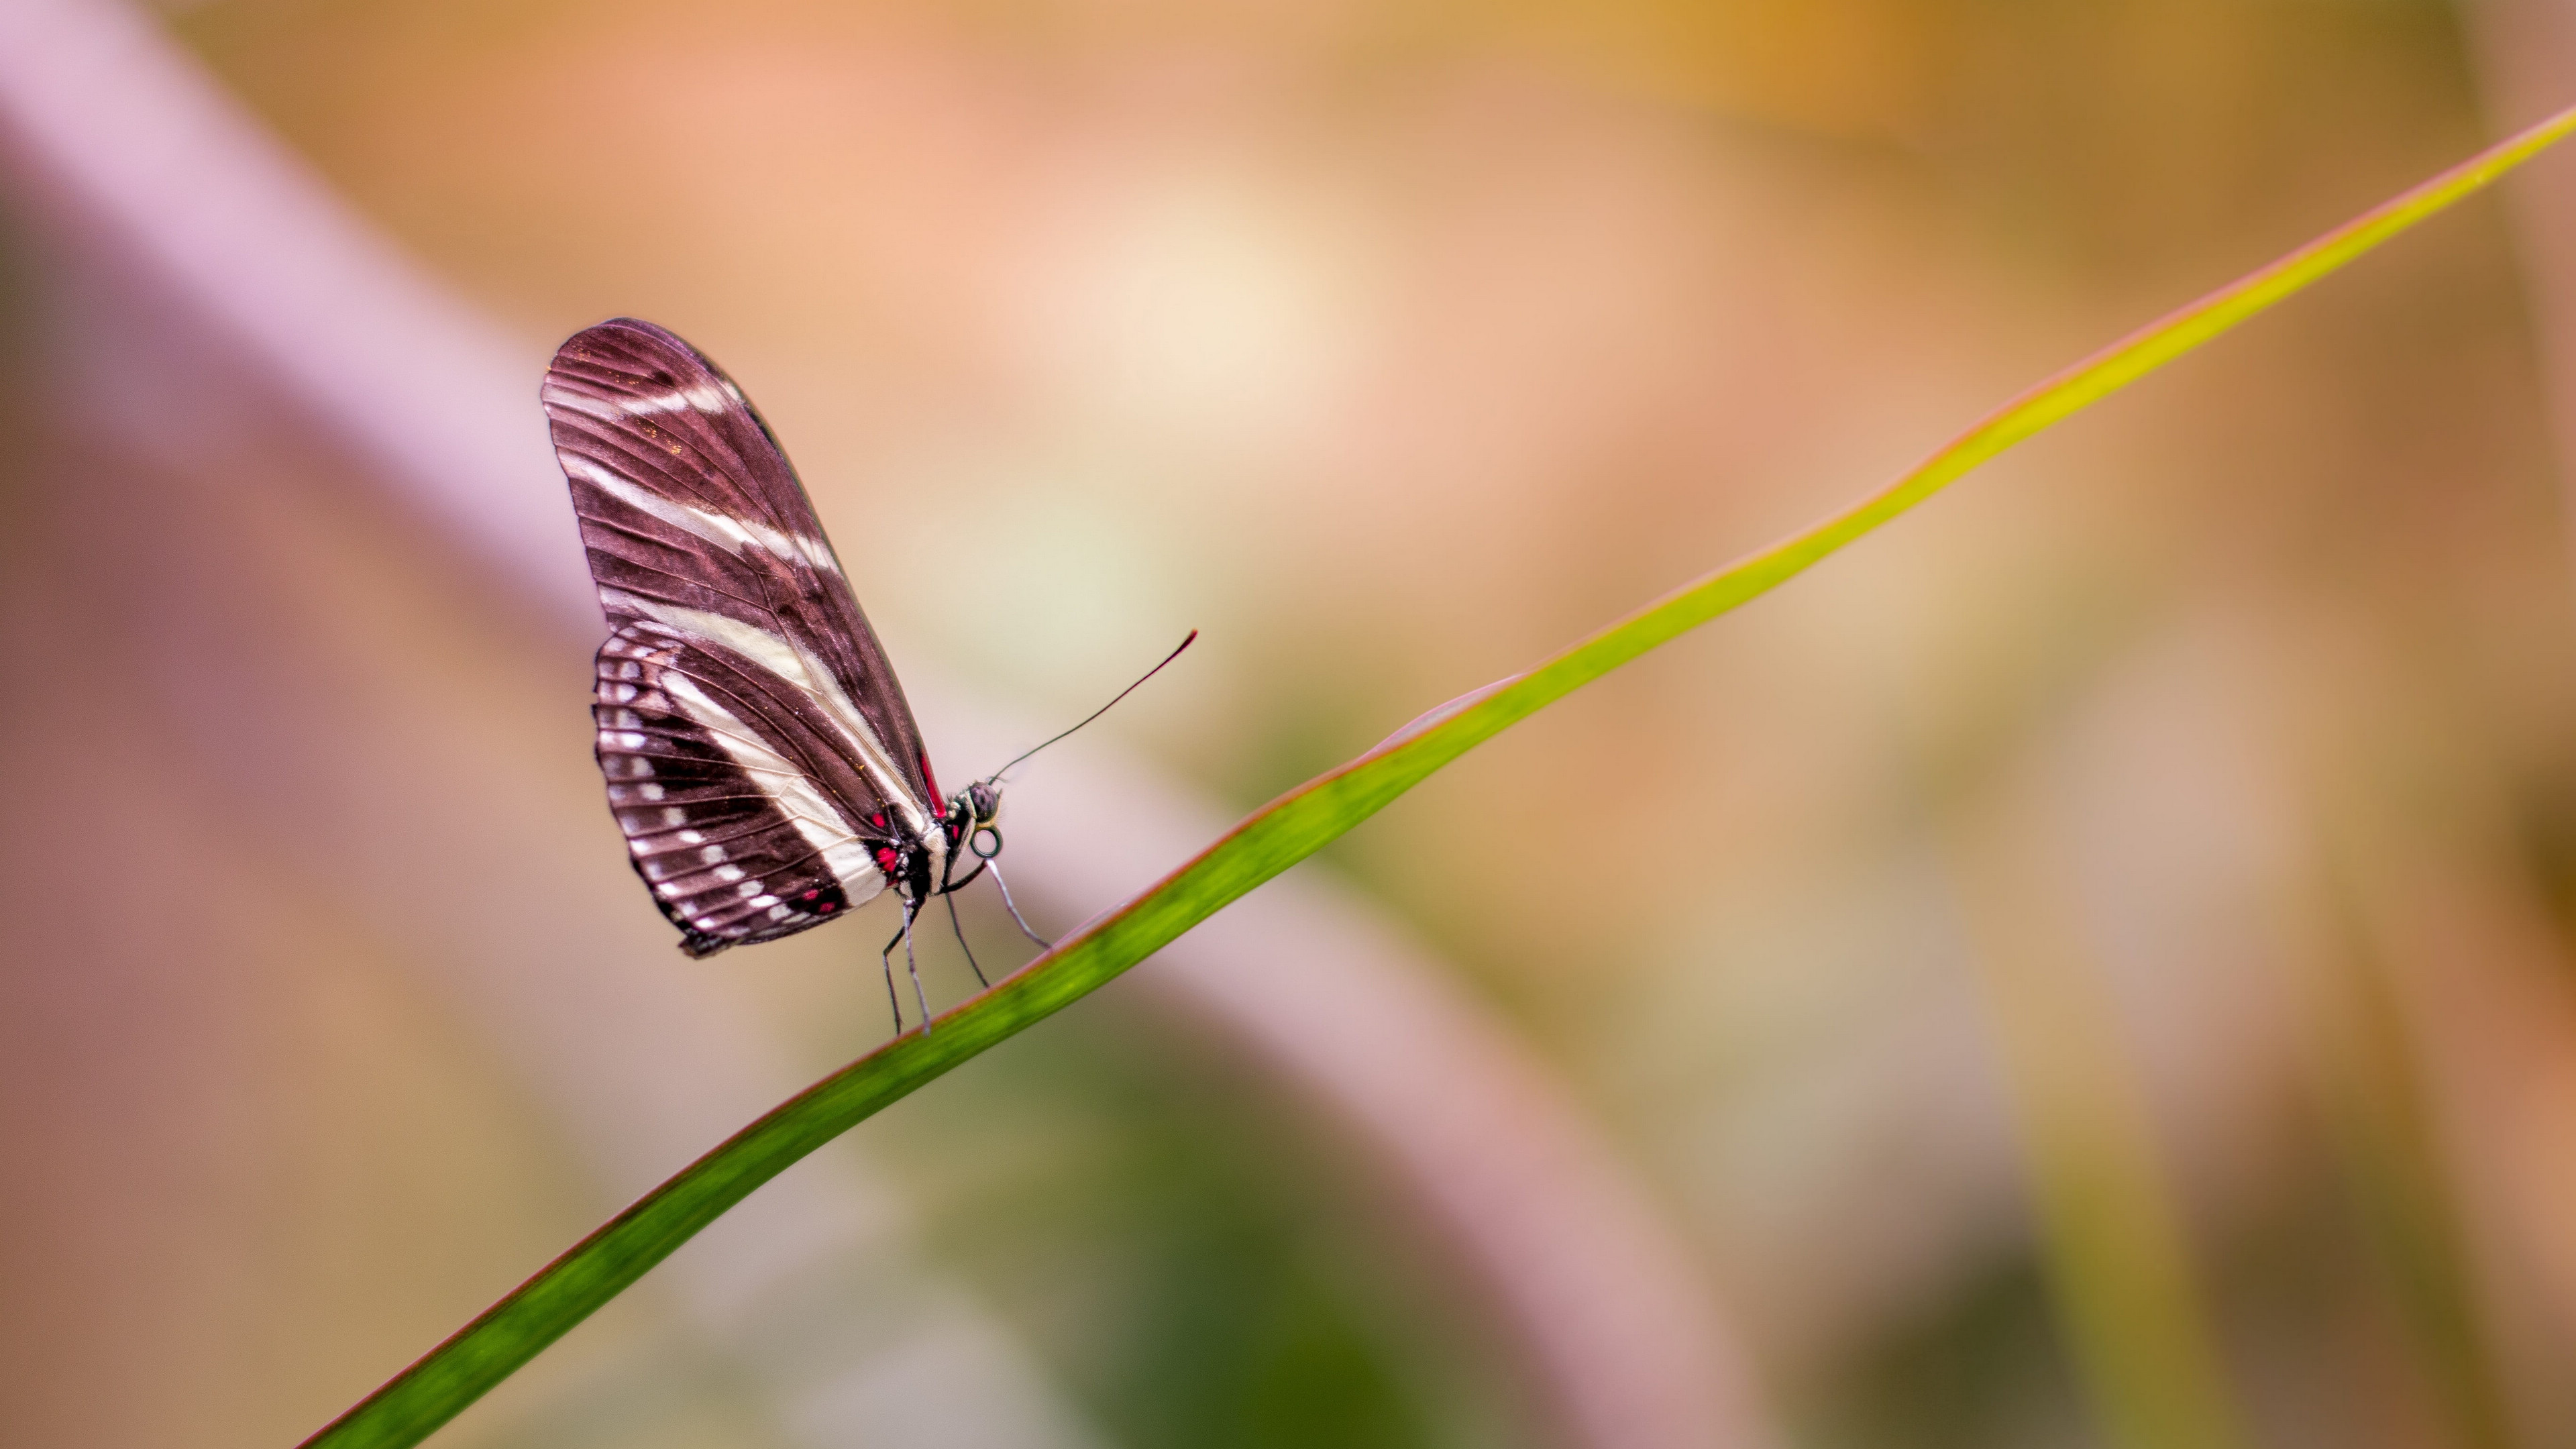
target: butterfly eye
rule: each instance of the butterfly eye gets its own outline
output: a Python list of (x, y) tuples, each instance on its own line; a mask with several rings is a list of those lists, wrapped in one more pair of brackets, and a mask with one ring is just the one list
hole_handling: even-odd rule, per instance
[(991, 860), (1001, 852), (1003, 841), (999, 831), (990, 825), (984, 825), (975, 831), (969, 842), (969, 848), (980, 859)]

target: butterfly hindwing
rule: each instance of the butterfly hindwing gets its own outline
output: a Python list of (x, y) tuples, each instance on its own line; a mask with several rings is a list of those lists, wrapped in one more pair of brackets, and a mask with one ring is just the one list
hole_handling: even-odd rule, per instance
[(603, 645), (596, 658), (597, 752), (615, 818), (627, 839), (633, 864), (693, 955), (776, 938), (824, 923), (871, 898), (885, 884), (877, 854), (889, 845), (881, 806), (852, 813), (852, 803), (870, 803), (866, 779), (831, 750), (830, 725), (796, 689), (756, 663), (647, 622), (622, 627)]

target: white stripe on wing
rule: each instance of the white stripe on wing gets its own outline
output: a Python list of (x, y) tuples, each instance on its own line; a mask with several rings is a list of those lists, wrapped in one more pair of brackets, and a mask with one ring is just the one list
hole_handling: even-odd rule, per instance
[(786, 638), (730, 616), (687, 608), (605, 586), (598, 591), (608, 611), (645, 618), (685, 638), (721, 645), (774, 674), (818, 702), (827, 718), (842, 730), (880, 794), (904, 815), (914, 836), (939, 836), (930, 815), (937, 805), (917, 799), (882, 741), (824, 664), (803, 652)]
[[(822, 858), (853, 907), (873, 897), (885, 884), (866, 841), (860, 839), (811, 779), (760, 740), (757, 730), (738, 719), (677, 670), (664, 670), (661, 685), (687, 718), (704, 730)], [(737, 881), (744, 873), (728, 864), (717, 868), (719, 877)]]
[(842, 572), (829, 546), (818, 539), (787, 533), (757, 521), (741, 519), (662, 496), (588, 458), (567, 452), (559, 454), (564, 471), (602, 490), (620, 502), (740, 556), (745, 548), (758, 548), (787, 563), (804, 564), (835, 578)]

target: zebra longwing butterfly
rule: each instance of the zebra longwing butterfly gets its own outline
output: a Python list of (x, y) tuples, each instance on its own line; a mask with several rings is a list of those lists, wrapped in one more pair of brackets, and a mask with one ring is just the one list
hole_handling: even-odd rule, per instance
[(999, 771), (942, 800), (925, 746), (901, 687), (789, 462), (760, 414), (724, 372), (672, 332), (623, 317), (580, 331), (559, 348), (540, 391), (610, 633), (596, 655), (596, 755), (634, 866), (691, 957), (780, 938), (839, 918), (891, 885), (903, 902), (905, 930), (926, 901), (964, 886), (998, 854)]

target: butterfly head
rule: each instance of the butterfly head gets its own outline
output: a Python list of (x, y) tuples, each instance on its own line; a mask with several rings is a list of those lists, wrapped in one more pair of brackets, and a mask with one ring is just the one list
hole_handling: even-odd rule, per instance
[(950, 801), (949, 818), (953, 840), (962, 841), (978, 858), (989, 859), (1000, 852), (1001, 838), (996, 826), (1000, 805), (999, 779), (974, 780)]

